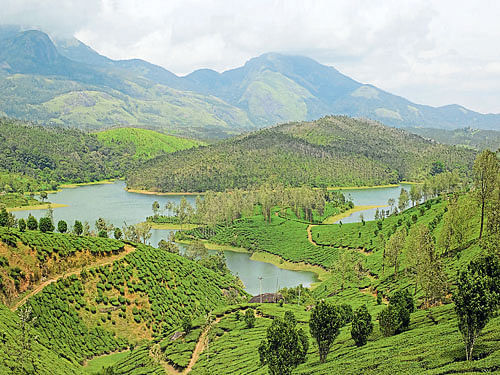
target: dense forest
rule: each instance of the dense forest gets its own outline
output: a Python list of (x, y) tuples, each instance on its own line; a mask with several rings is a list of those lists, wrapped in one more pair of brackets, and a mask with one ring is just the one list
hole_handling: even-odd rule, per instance
[[(139, 163), (153, 156), (195, 146), (198, 142), (188, 140), (141, 129), (117, 129), (101, 134), (91, 134), (79, 130), (60, 127), (35, 125), (3, 117), (0, 121), (0, 191), (13, 192), (22, 192), (46, 190), (52, 190), (64, 183), (76, 183), (123, 177), (127, 171)], [(142, 138), (145, 133), (151, 141), (144, 145)]]
[(127, 181), (129, 188), (165, 192), (220, 191), (237, 188), (247, 189), (268, 182), (297, 187), (304, 185), (316, 187), (374, 185), (394, 183), (404, 180), (421, 180), (428, 176), (445, 171), (456, 170), (462, 174), (468, 174), (475, 155), (473, 151), (438, 144), (402, 130), (387, 127), (381, 124), (366, 120), (355, 119), (344, 116), (329, 116), (316, 121), (284, 124), (207, 146), (163, 156), (150, 160), (129, 175)]

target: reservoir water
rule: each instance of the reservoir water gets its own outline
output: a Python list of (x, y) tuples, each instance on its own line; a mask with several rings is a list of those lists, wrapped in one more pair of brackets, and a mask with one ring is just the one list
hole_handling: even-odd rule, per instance
[[(89, 185), (63, 189), (56, 193), (49, 194), (48, 200), (53, 203), (60, 203), (68, 206), (53, 209), (54, 221), (63, 220), (67, 221), (68, 225), (72, 225), (75, 220), (87, 221), (93, 229), (95, 221), (100, 217), (116, 226), (122, 227), (124, 223), (135, 224), (144, 221), (146, 217), (152, 215), (152, 202), (158, 201), (162, 210), (169, 201), (178, 203), (184, 195), (150, 195), (127, 192), (123, 181), (117, 181), (110, 184)], [(280, 268), (272, 264), (251, 260), (250, 254), (229, 251), (225, 251), (228, 268), (243, 281), (248, 292), (253, 295), (259, 294), (260, 288), (259, 278), (262, 277), (262, 292), (273, 292), (280, 288), (301, 285), (308, 286), (317, 281), (314, 273), (286, 270)], [(402, 187), (391, 187), (389, 188), (380, 188), (352, 190), (343, 190), (346, 196), (350, 195), (356, 205), (385, 205), (390, 197), (397, 199)], [(168, 239), (171, 230), (153, 230), (150, 242), (155, 247), (161, 239)], [(30, 213), (37, 218), (47, 215), (47, 210), (27, 210), (14, 212), (15, 216), (27, 218)], [(362, 211), (366, 220), (373, 219), (375, 210)], [(344, 222), (358, 221), (360, 212), (342, 220)], [(194, 205), (196, 197), (192, 195), (185, 195), (186, 199)]]

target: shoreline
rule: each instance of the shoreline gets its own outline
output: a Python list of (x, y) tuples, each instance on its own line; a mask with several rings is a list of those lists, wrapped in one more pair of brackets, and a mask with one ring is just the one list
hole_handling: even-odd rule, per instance
[(44, 204), (36, 205), (22, 206), (16, 207), (6, 208), (7, 212), (28, 211), (35, 210), (39, 210), (53, 208), (68, 207), (68, 205), (67, 204), (55, 203), (48, 203)]
[(369, 210), (374, 208), (378, 208), (389, 207), (386, 205), (359, 205), (361, 206), (356, 206), (353, 208), (342, 213), (328, 217), (321, 223), (324, 224), (333, 224), (357, 212), (362, 211)]
[[(305, 262), (294, 262), (288, 261), (277, 255), (262, 251), (250, 252), (247, 248), (236, 247), (228, 245), (222, 245), (211, 242), (207, 240), (201, 240), (208, 250), (223, 250), (251, 254), (250, 260), (262, 262), (271, 264), (281, 269), (303, 272), (310, 272), (314, 274), (317, 281), (311, 284), (311, 289), (315, 288), (322, 282), (329, 278), (330, 274), (327, 270), (320, 266), (309, 264)], [(181, 244), (188, 245), (194, 241), (189, 240), (175, 241)]]
[(165, 196), (172, 195), (172, 196), (177, 195), (193, 195), (191, 196), (203, 195), (206, 193), (204, 192), (157, 192), (145, 190), (137, 189), (133, 189), (125, 188), (124, 190), (130, 193), (140, 194), (151, 195)]
[(163, 230), (188, 230), (193, 229), (200, 226), (199, 224), (193, 224), (187, 223), (182, 225), (182, 229), (180, 224), (168, 223), (156, 223), (146, 221), (142, 223), (148, 223), (150, 224), (152, 229)]

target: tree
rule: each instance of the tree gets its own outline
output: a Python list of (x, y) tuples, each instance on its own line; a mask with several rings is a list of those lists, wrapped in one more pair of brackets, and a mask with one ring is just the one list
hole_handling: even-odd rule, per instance
[(443, 225), (437, 239), (437, 244), (439, 249), (444, 252), (448, 252), (455, 249), (462, 248), (465, 244), (467, 239), (467, 235), (472, 226), (473, 222), (471, 219), (474, 215), (476, 209), (469, 197), (467, 195), (462, 199), (451, 198), (447, 206), (447, 211), (443, 217)]
[(433, 176), (444, 172), (445, 171), (445, 167), (443, 163), (440, 161), (436, 161), (432, 163), (430, 174)]
[(255, 320), (256, 320), (253, 309), (249, 309), (251, 308), (247, 309), (245, 313), (244, 318), (247, 328), (253, 328), (255, 324)]
[(170, 241), (167, 241), (163, 239), (161, 240), (160, 240), (158, 244), (158, 248), (169, 252), (175, 254), (179, 254), (179, 250), (178, 246), (174, 243)]
[(191, 331), (192, 327), (192, 321), (190, 316), (186, 315), (183, 319), (182, 322), (182, 328), (185, 334), (189, 333)]
[(395, 211), (394, 210), (395, 203), (395, 199), (393, 198), (389, 198), (387, 204), (388, 202), (388, 204), (391, 208), (391, 212)]
[(488, 198), (493, 194), (500, 170), (500, 164), (496, 154), (489, 150), (485, 150), (478, 155), (474, 163), (473, 171), (474, 173), (474, 188), (475, 195), (479, 202), (481, 207), (481, 211), (480, 232), (479, 239), (483, 238), (482, 237), (486, 204)]
[(362, 346), (366, 344), (368, 336), (372, 333), (373, 329), (372, 317), (368, 311), (366, 305), (361, 305), (354, 313), (351, 331), (351, 336), (355, 342), (356, 346)]
[(338, 273), (340, 277), (341, 285), (341, 291), (343, 291), (345, 286), (345, 282), (352, 280), (354, 276), (354, 271), (356, 260), (355, 256), (351, 251), (346, 250), (341, 252), (337, 261), (334, 266), (334, 271)]
[(114, 230), (114, 238), (118, 240), (121, 239), (122, 235), (123, 235), (121, 229), (118, 227), (117, 226)]
[(18, 221), (18, 227), (21, 232), (24, 232), (26, 229), (26, 221), (22, 218), (21, 217)]
[(309, 345), (307, 337), (302, 329), (296, 329), (296, 320), (292, 312), (286, 311), (283, 319), (276, 317), (268, 328), (266, 338), (261, 343), (258, 350), (262, 367), (268, 364), (269, 374), (274, 375), (290, 375), (295, 368), (300, 364), (305, 362)]
[(64, 220), (60, 220), (57, 225), (58, 231), (61, 233), (66, 233), (68, 228), (67, 224)]
[(413, 299), (409, 292), (406, 290), (404, 291), (398, 291), (389, 299), (389, 306), (380, 313), (379, 320), (380, 330), (384, 336), (390, 336), (402, 332), (408, 328), (410, 323), (410, 314), (414, 312), (415, 308)]
[(408, 205), (409, 201), (409, 195), (406, 189), (402, 188), (398, 200), (398, 207), (399, 211), (404, 211)]
[(398, 276), (399, 261), (400, 255), (404, 247), (406, 238), (406, 229), (402, 226), (390, 237), (385, 246), (385, 258), (388, 262), (390, 266), (394, 266), (394, 271), (396, 279)]
[(496, 255), (488, 255), (475, 261), (471, 261), (466, 270), (459, 273), (457, 285), (457, 289), (453, 295), (453, 300), (455, 303), (455, 308), (458, 318), (458, 326), (464, 340), (467, 360), (473, 360), (472, 354), (475, 342), (481, 331), (498, 309), (500, 305), (500, 265)]
[(142, 222), (135, 225), (136, 232), (139, 238), (143, 243), (144, 244), (146, 244), (146, 241), (150, 239), (152, 235), (151, 231), (152, 227), (150, 223), (146, 222)]
[(43, 203), (48, 197), (48, 196), (47, 192), (43, 191), (41, 192), (40, 193), (40, 198), (42, 201)]
[(409, 194), (410, 194), (410, 198), (412, 202), (412, 206), (414, 206), (421, 200), (422, 196), (422, 189), (420, 185), (417, 185), (415, 184), (411, 186)]
[(99, 217), (95, 224), (96, 229), (98, 233), (98, 236), (101, 237), (107, 238), (108, 237), (108, 233), (114, 230), (114, 226), (111, 224), (107, 223), (105, 219)]
[(208, 256), (208, 251), (203, 242), (201, 241), (192, 241), (188, 246), (186, 250), (185, 256), (189, 259), (195, 260), (198, 259), (203, 259)]
[(343, 322), (342, 316), (339, 308), (324, 301), (320, 301), (314, 308), (312, 311), (309, 324), (311, 336), (315, 339), (319, 349), (320, 362), (324, 363), (334, 341), (338, 335)]
[(7, 211), (5, 207), (2, 207), (0, 211), (0, 226), (8, 226), (9, 216)]
[(441, 301), (446, 294), (448, 290), (447, 276), (444, 270), (440, 259), (436, 256), (435, 249), (434, 239), (427, 226), (423, 224), (412, 226), (405, 244), (405, 254), (407, 271), (413, 274), (415, 285), (414, 293), (416, 293), (419, 285), (422, 287), (426, 304), (432, 304)]
[(83, 233), (83, 226), (80, 220), (75, 220), (73, 228), (73, 232), (77, 235), (79, 236), (80, 235)]
[(41, 217), (39, 223), (39, 230), (44, 233), (47, 232), (51, 232), (55, 229), (52, 220), (48, 217)]
[(36, 230), (38, 227), (38, 223), (35, 217), (30, 214), (28, 217), (27, 222), (27, 228), (30, 230)]
[(154, 217), (157, 217), (160, 209), (160, 205), (158, 201), (154, 201), (152, 205), (152, 209), (153, 211)]

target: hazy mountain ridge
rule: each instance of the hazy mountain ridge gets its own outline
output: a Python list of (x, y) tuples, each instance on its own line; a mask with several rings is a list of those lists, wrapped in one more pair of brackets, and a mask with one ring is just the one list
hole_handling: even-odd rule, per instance
[[(113, 60), (101, 55), (85, 44), (75, 39), (53, 41), (41, 31), (21, 31), (3, 27), (0, 31), (0, 112), (13, 117), (88, 128), (108, 127), (117, 124), (163, 129), (183, 135), (195, 135), (200, 138), (218, 138), (278, 123), (313, 120), (326, 115), (335, 114), (369, 118), (396, 127), (428, 127), (450, 129), (467, 127), (485, 129), (499, 129), (500, 114), (481, 114), (457, 105), (434, 107), (412, 103), (406, 99), (381, 90), (371, 85), (358, 82), (344, 75), (334, 68), (322, 65), (310, 58), (269, 53), (251, 59), (241, 67), (219, 73), (209, 69), (201, 69), (181, 77), (161, 67), (139, 59)], [(95, 104), (84, 106), (67, 104), (68, 96), (73, 97), (78, 92), (99, 92)], [(62, 101), (64, 105), (53, 105)]]

